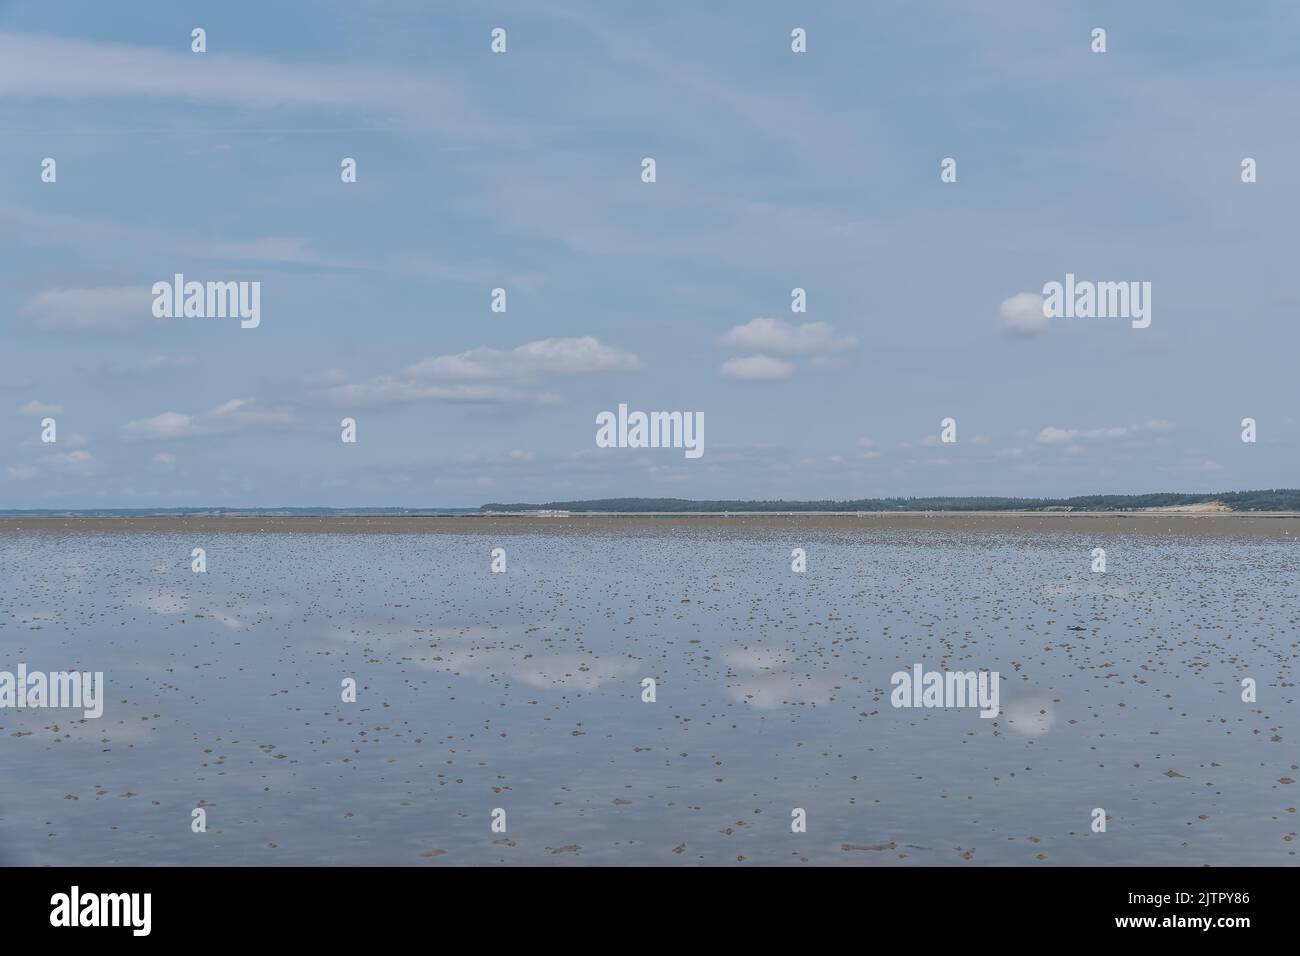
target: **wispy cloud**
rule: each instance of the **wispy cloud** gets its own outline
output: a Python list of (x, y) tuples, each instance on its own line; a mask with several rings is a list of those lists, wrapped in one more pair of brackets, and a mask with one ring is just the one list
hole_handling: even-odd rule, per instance
[(97, 288), (74, 288), (43, 291), (29, 297), (20, 310), (20, 314), (32, 317), (38, 327), (46, 329), (67, 329), (122, 331), (148, 323), (151, 317), (151, 297), (146, 287), (101, 287)]
[(427, 76), (384, 67), (365, 67), (300, 65), (221, 51), (221, 40), (214, 36), (209, 54), (191, 54), (186, 36), (179, 51), (51, 36), (0, 32), (0, 96), (45, 99), (60, 98), (161, 97), (256, 107), (287, 105), (334, 107), (343, 106), (444, 101), (447, 93)]
[(537, 375), (559, 375), (635, 371), (642, 367), (637, 355), (603, 344), (593, 336), (577, 338), (562, 338), (534, 341), (508, 351), (497, 350), (484, 346), (458, 354), (426, 359), (408, 368), (407, 373), (417, 378), (442, 379), (507, 379), (522, 380)]
[(213, 258), (226, 259), (305, 264), (317, 264), (322, 261), (320, 256), (310, 248), (309, 242), (303, 238), (281, 237), (266, 237), (241, 242), (212, 244), (208, 251)]
[(456, 354), (427, 358), (408, 367), (402, 376), (379, 376), (363, 383), (345, 383), (326, 388), (323, 393), (336, 405), (366, 407), (422, 401), (494, 404), (557, 404), (561, 399), (553, 393), (535, 391), (529, 386), (540, 378), (638, 370), (644, 366), (634, 353), (603, 344), (593, 336), (537, 340), (506, 351), (483, 346)]
[(48, 415), (56, 415), (62, 412), (62, 406), (55, 404), (42, 402), (37, 400), (33, 400), (24, 404), (18, 408), (16, 414), (25, 416)]
[(427, 401), (467, 404), (558, 404), (561, 400), (559, 396), (548, 393), (536, 393), (490, 384), (427, 384), (385, 376), (379, 376), (367, 382), (334, 386), (325, 390), (325, 397), (339, 407), (380, 407), (388, 405)]
[(291, 408), (263, 406), (252, 399), (233, 399), (205, 413), (198, 415), (168, 411), (151, 417), (134, 420), (123, 426), (122, 433), (126, 439), (151, 441), (182, 439), (210, 435), (219, 435), (249, 428), (282, 427), (293, 425), (297, 416)]
[(789, 378), (795, 370), (794, 363), (760, 354), (752, 356), (730, 359), (724, 362), (719, 369), (719, 373), (725, 378), (743, 381), (771, 381)]
[(1041, 444), (1073, 444), (1081, 442), (1102, 442), (1115, 441), (1148, 433), (1168, 431), (1174, 426), (1165, 420), (1153, 420), (1143, 424), (1132, 424), (1089, 429), (1071, 429), (1048, 426), (1040, 430), (1036, 440)]

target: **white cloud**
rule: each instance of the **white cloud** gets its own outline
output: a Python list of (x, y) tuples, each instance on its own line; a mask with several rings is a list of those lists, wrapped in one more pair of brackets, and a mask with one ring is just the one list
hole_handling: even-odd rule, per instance
[(595, 372), (634, 371), (643, 367), (635, 354), (602, 344), (596, 337), (586, 336), (578, 338), (557, 338), (534, 341), (505, 352), (485, 346), (457, 354), (425, 359), (408, 368), (407, 373), (418, 378), (466, 380), (495, 379), (524, 379), (537, 375), (581, 374)]
[(166, 412), (153, 417), (133, 421), (124, 426), (123, 431), (126, 437), (134, 439), (151, 440), (172, 439), (198, 435), (200, 431), (190, 415), (173, 412)]
[(790, 362), (760, 354), (747, 357), (731, 359), (723, 363), (718, 372), (725, 378), (743, 381), (770, 381), (786, 379), (793, 373), (795, 366)]
[(434, 401), (469, 404), (558, 404), (560, 397), (547, 393), (533, 393), (493, 384), (465, 383), (441, 384), (426, 384), (380, 376), (367, 383), (358, 383), (336, 386), (326, 389), (324, 394), (339, 407), (373, 407), (422, 401)]
[(219, 420), (221, 426), (238, 426), (286, 425), (292, 423), (296, 417), (292, 409), (281, 407), (271, 407), (260, 405), (253, 399), (233, 399), (210, 411), (209, 417)]
[(1062, 444), (1071, 445), (1081, 441), (1086, 442), (1101, 442), (1119, 440), (1145, 433), (1165, 431), (1173, 427), (1171, 423), (1163, 420), (1153, 420), (1143, 424), (1133, 424), (1084, 430), (1076, 429), (1066, 429), (1049, 426), (1040, 430), (1036, 440), (1042, 444)]
[(745, 324), (734, 327), (722, 337), (722, 344), (736, 348), (787, 355), (811, 354), (821, 352), (829, 352), (856, 347), (857, 341), (853, 337), (837, 338), (832, 326), (825, 322), (810, 322), (797, 326), (780, 319), (756, 318)]
[[(100, 470), (100, 464), (88, 450), (74, 450), (72, 451), (50, 451), (42, 456), (41, 463), (59, 474), (78, 476), (97, 474)], [(21, 464), (7, 467), (7, 474), (11, 480), (25, 481), (37, 478), (43, 470), (32, 464)]]
[(291, 424), (297, 419), (293, 409), (285, 407), (271, 407), (260, 405), (253, 399), (232, 399), (204, 414), (197, 416), (173, 412), (165, 412), (156, 416), (127, 423), (122, 430), (125, 438), (141, 440), (162, 440), (224, 434), (245, 428), (282, 426)]
[(56, 415), (61, 413), (63, 408), (59, 405), (32, 400), (19, 407), (16, 414), (28, 416), (43, 415)]
[(53, 467), (58, 471), (70, 474), (80, 475), (95, 473), (98, 469), (98, 463), (90, 452), (82, 450), (53, 454), (49, 459)]
[(233, 399), (212, 410), (211, 414), (218, 417), (236, 412), (239, 409), (247, 404), (247, 400), (239, 399)]
[(323, 393), (338, 406), (370, 407), (421, 401), (437, 401), (458, 403), (551, 405), (561, 401), (557, 395), (520, 388), (542, 377), (639, 370), (643, 366), (636, 354), (601, 343), (595, 336), (537, 340), (507, 351), (483, 346), (464, 352), (424, 359), (407, 368), (405, 377), (377, 376), (368, 382), (341, 384), (326, 388)]
[(38, 327), (46, 329), (92, 329), (122, 331), (150, 320), (152, 299), (147, 289), (132, 287), (104, 287), (96, 288), (47, 290), (31, 296), (20, 309), (21, 314), (34, 317)]
[(1032, 292), (1023, 292), (1012, 296), (1002, 302), (999, 309), (1001, 320), (1008, 329), (1021, 335), (1032, 335), (1045, 331), (1050, 323), (1043, 311), (1044, 299), (1042, 295)]

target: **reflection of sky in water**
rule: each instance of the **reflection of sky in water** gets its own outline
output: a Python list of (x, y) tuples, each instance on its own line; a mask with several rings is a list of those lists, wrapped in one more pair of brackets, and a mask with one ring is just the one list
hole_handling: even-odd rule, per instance
[[(1294, 743), (1297, 561), (1291, 544), (1137, 537), (1106, 541), (1109, 574), (1089, 573), (1092, 540), (1078, 536), (806, 531), (796, 541), (770, 529), (671, 528), (623, 536), (610, 532), (524, 535), (208, 535), (6, 535), (0, 548), (0, 668), (104, 670), (108, 687), (104, 718), (83, 722), (76, 711), (0, 711), (0, 863), (48, 864), (715, 862), (851, 864), (1295, 864), (1297, 750)], [(917, 663), (939, 670), (995, 669), (1003, 674), (1000, 717), (981, 720), (974, 710), (901, 710), (889, 706), (889, 675)], [(361, 687), (356, 705), (340, 702), (340, 680), (353, 675)], [(189, 572), (190, 547), (207, 548), (208, 574)], [(809, 572), (790, 572), (790, 547), (808, 548)], [(489, 573), (489, 550), (507, 548), (509, 572)], [(1241, 677), (1258, 680), (1259, 704), (1240, 702)], [(190, 833), (190, 809), (207, 807), (208, 833)], [(808, 810), (808, 833), (790, 833), (790, 808)], [(1089, 833), (1092, 808), (1111, 816), (1106, 835)], [(489, 832), (492, 808), (508, 811), (508, 834)], [(641, 678), (657, 678), (658, 703), (641, 703)]]

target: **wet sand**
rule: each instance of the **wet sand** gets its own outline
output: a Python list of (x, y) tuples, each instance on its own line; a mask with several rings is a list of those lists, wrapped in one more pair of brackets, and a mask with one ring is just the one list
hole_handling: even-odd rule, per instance
[[(1298, 865), (1296, 663), (1300, 658), (1295, 591), (1300, 559), (1289, 538), (1261, 534), (1294, 522), (1261, 516), (1073, 515), (817, 515), (393, 518), (194, 517), (17, 519), (0, 536), (0, 670), (102, 672), (106, 689), (99, 719), (68, 708), (0, 708), (0, 865), (815, 865), (819, 866)], [(986, 719), (968, 707), (898, 707), (891, 697), (893, 674), (914, 667), (999, 673), (999, 714)], [(807, 550), (806, 572), (791, 568), (793, 546)], [(791, 831), (793, 809), (807, 811), (807, 832)], [(1092, 570), (1096, 545), (1108, 552), (1105, 574)], [(194, 546), (207, 549), (204, 574), (190, 564)], [(206, 810), (206, 833), (190, 830), (195, 808)], [(497, 547), (509, 556), (503, 573), (492, 570)], [(509, 818), (506, 832), (491, 829), (498, 808)], [(1099, 807), (1109, 827), (1092, 830)]]
[(0, 534), (19, 532), (151, 533), (380, 534), (572, 534), (613, 533), (631, 535), (659, 533), (672, 528), (758, 530), (907, 531), (1132, 535), (1289, 539), (1300, 538), (1300, 513), (1269, 513), (1071, 512), (902, 512), (851, 514), (846, 513), (600, 514), (547, 517), (519, 514), (459, 516), (252, 516), (0, 517)]

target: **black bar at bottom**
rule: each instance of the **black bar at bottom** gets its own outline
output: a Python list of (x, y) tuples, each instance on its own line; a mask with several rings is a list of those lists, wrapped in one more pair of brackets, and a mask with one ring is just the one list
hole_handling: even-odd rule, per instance
[(439, 929), (471, 934), (487, 930), (480, 943), (494, 946), (514, 934), (537, 945), (585, 940), (688, 940), (717, 937), (733, 944), (750, 937), (763, 941), (780, 928), (817, 935), (847, 931), (862, 940), (903, 931), (917, 941), (988, 943), (1044, 932), (1043, 941), (1099, 937), (1188, 940), (1197, 936), (1227, 946), (1256, 930), (1277, 933), (1294, 928), (1294, 869), (1288, 868), (1017, 868), (864, 870), (712, 869), (460, 869), (432, 872), (401, 868), (98, 868), (0, 869), (8, 943), (34, 935), (134, 940), (324, 944), (367, 943)]

